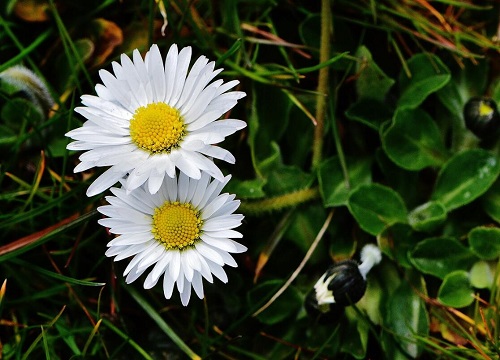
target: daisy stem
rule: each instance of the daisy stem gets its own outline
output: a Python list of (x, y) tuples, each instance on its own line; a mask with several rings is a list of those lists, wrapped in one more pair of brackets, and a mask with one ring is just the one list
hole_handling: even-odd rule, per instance
[(304, 189), (258, 201), (242, 202), (240, 207), (240, 211), (248, 215), (252, 215), (256, 216), (263, 215), (272, 211), (280, 210), (301, 204), (319, 197), (319, 190), (317, 187), (311, 188)]
[[(319, 70), (319, 77), (317, 91), (318, 92), (316, 106), (316, 120), (317, 124), (315, 128), (314, 135), (312, 162), (312, 167), (317, 168), (322, 158), (322, 154), (324, 131), (324, 125), (326, 114), (328, 89), (329, 71), (329, 67), (324, 67)], [(332, 18), (330, 4), (330, 0), (322, 0), (321, 36), (320, 53), (320, 63), (326, 62), (330, 57), (331, 30), (332, 26)]]

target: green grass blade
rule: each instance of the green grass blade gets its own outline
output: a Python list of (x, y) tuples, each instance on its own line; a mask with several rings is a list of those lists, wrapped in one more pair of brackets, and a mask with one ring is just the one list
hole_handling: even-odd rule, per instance
[(175, 332), (164, 320), (158, 312), (131, 286), (127, 286), (126, 288), (133, 298), (157, 324), (160, 328), (190, 359), (197, 360), (201, 360), (201, 357), (188, 347), (188, 346)]

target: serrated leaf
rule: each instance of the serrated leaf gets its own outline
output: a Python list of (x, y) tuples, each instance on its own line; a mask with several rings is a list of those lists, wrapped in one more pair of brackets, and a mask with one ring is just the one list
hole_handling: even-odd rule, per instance
[(392, 124), (382, 133), (382, 145), (389, 158), (399, 166), (408, 170), (420, 170), (429, 166), (438, 166), (442, 164), (447, 157), (441, 134), (437, 126), (431, 117), (424, 111), (420, 109), (403, 109), (396, 112)]
[(450, 237), (432, 237), (424, 240), (417, 244), (413, 250), (409, 254), (409, 259), (414, 266), (423, 273), (430, 274), (443, 279), (449, 273), (456, 270), (468, 270), (477, 259), (477, 258), (470, 250), (455, 239)]
[(347, 205), (349, 210), (363, 230), (373, 235), (378, 235), (386, 228), (394, 224), (406, 222), (407, 210), (403, 201), (399, 195), (392, 189), (379, 184), (371, 184), (369, 185), (363, 185), (353, 191), (349, 197)]
[(401, 95), (396, 106), (400, 108), (415, 108), (421, 104), (428, 96), (445, 86), (450, 80), (451, 76), (449, 70), (437, 56), (430, 54), (419, 53), (408, 60), (407, 64), (411, 74), (411, 78), (408, 77), (405, 71), (401, 71), (399, 78), (399, 83), (401, 91)]
[(444, 165), (439, 173), (431, 199), (439, 202), (449, 211), (455, 209), (471, 202), (486, 192), (495, 181), (500, 173), (500, 164), (498, 160), (495, 156), (484, 150), (480, 149), (473, 149), (459, 153), (454, 156)]
[(461, 270), (457, 270), (446, 275), (439, 289), (437, 298), (439, 302), (446, 306), (458, 308), (464, 307), (470, 305), (474, 300), (472, 288), (471, 288), (468, 276), (468, 272)]

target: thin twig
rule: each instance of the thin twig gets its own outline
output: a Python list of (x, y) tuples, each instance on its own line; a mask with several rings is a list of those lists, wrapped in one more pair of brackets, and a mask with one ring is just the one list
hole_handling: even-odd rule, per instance
[(258, 315), (270, 306), (288, 287), (292, 283), (302, 270), (305, 265), (313, 253), (322, 238), (332, 219), (334, 212), (333, 208), (329, 214), (322, 227), (318, 233), (315, 239), (308, 250), (303, 260), (292, 274), (285, 284), (277, 291), (269, 301), (255, 312), (252, 316), (254, 317)]

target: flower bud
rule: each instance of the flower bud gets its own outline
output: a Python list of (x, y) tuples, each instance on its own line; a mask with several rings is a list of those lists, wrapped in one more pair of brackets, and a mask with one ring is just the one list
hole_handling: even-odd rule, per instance
[(497, 105), (492, 99), (483, 97), (473, 97), (465, 104), (464, 111), (464, 116), (466, 127), (479, 138), (483, 140), (490, 139), (497, 136), (500, 130), (500, 115), (497, 109)]
[(327, 313), (333, 310), (339, 310), (346, 306), (352, 305), (360, 300), (365, 293), (367, 285), (366, 276), (372, 267), (381, 261), (381, 253), (377, 246), (370, 244), (364, 247), (361, 252), (361, 262), (360, 266), (355, 260), (345, 260), (337, 263), (329, 267), (316, 283), (313, 288), (306, 301), (306, 308), (316, 310), (323, 314)]

